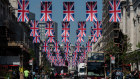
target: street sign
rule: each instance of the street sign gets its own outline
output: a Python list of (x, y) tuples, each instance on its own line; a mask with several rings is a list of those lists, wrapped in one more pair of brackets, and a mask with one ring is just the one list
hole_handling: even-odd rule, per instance
[(111, 63), (114, 64), (115, 64), (115, 56), (111, 56)]
[(33, 64), (33, 60), (31, 60), (33, 59), (29, 60), (29, 65), (32, 65)]
[(13, 65), (20, 65), (20, 62), (13, 62)]

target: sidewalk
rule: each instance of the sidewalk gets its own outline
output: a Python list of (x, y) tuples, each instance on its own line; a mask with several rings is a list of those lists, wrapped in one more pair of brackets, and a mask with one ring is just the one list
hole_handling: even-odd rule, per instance
[(23, 73), (20, 73), (20, 79), (24, 79), (24, 77)]

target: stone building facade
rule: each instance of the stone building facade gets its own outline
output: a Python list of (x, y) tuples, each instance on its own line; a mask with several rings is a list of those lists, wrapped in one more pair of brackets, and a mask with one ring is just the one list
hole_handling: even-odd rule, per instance
[(129, 39), (130, 37), (130, 42), (132, 45), (132, 51), (136, 50), (137, 49), (136, 45), (137, 45), (139, 41), (140, 43), (140, 19), (139, 21), (140, 17), (140, 0), (121, 0), (121, 4), (122, 18), (120, 24), (120, 28), (124, 34), (128, 35)]
[(20, 22), (17, 22), (17, 1), (19, 0), (0, 0), (0, 74), (3, 72), (8, 72), (5, 70), (16, 68), (19, 70), (18, 68), (21, 67), (25, 67), (23, 68), (29, 67), (29, 65), (28, 63), (30, 58), (29, 49), (33, 48), (32, 39), (29, 35), (30, 35), (30, 29), (29, 24)]
[(102, 37), (100, 38), (99, 39), (94, 45), (96, 45), (93, 47), (97, 47), (92, 50), (102, 51), (106, 51), (105, 50), (107, 47), (108, 42), (113, 41), (114, 41), (115, 45), (118, 45), (119, 47), (120, 43), (121, 31), (119, 27), (120, 27), (120, 26), (119, 22), (109, 22), (110, 17), (109, 16), (109, 1), (111, 0), (103, 0), (103, 6), (102, 21)]
[[(128, 53), (133, 53), (131, 52), (138, 50), (139, 52), (139, 48), (136, 47), (136, 46), (140, 41), (140, 0), (121, 0), (121, 11), (122, 13), (121, 18), (122, 16), (120, 24), (120, 28), (124, 34), (126, 34), (130, 40), (129, 41), (132, 45), (132, 46), (131, 49), (132, 47), (131, 51), (128, 51)], [(131, 70), (134, 70), (136, 67), (137, 69), (137, 67), (136, 63), (131, 63), (132, 67), (131, 65)], [(140, 71), (140, 64), (137, 65), (139, 65), (138, 68)]]

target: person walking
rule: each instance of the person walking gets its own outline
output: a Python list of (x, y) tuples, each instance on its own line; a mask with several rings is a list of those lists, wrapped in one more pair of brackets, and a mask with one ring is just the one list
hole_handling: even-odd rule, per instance
[(116, 77), (116, 70), (113, 70), (112, 74), (111, 79), (115, 79)]
[(29, 79), (29, 71), (26, 69), (24, 72), (24, 79)]
[(139, 74), (137, 69), (136, 68), (133, 75), (134, 79), (139, 79)]
[(116, 79), (123, 79), (123, 74), (121, 70), (117, 70), (116, 75)]

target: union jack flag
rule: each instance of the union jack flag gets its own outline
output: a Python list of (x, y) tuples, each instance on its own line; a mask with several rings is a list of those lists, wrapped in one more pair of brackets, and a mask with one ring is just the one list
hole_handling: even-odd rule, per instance
[(79, 62), (77, 63), (83, 63), (84, 58), (82, 57), (84, 56), (79, 56)]
[(86, 22), (78, 22), (78, 32), (79, 30), (78, 36), (82, 36), (80, 37), (86, 36)]
[(70, 52), (70, 44), (71, 43), (67, 42), (65, 44), (65, 57), (68, 62), (68, 57), (70, 56), (68, 56)]
[(77, 38), (77, 42), (79, 42), (83, 41), (84, 43), (84, 36), (86, 36), (86, 22), (78, 22), (78, 27)]
[(75, 59), (73, 57), (72, 62), (72, 66), (76, 66), (77, 63)]
[(109, 13), (110, 17), (109, 21), (112, 22), (120, 22), (121, 20), (121, 11), (120, 4), (120, 0), (112, 0), (110, 1), (109, 2), (110, 6), (109, 7)]
[(69, 53), (67, 52), (65, 52), (65, 59), (68, 60), (69, 56), (68, 57)]
[(54, 43), (55, 41), (53, 40), (55, 40), (54, 36), (48, 36), (48, 41), (46, 42), (50, 43)]
[(93, 27), (94, 34), (97, 35), (95, 36), (99, 38), (100, 36), (101, 38), (102, 32), (102, 21), (96, 21), (92, 22), (94, 23), (94, 29)]
[(41, 0), (41, 17), (40, 21), (52, 21), (52, 2), (43, 1), (43, 3)]
[(63, 2), (63, 21), (74, 21), (74, 2)]
[(51, 59), (51, 63), (54, 63), (55, 61), (55, 56), (52, 56)]
[(81, 42), (80, 43), (83, 41), (84, 43), (84, 37), (80, 36), (77, 35), (77, 42)]
[(58, 57), (60, 58), (59, 62), (59, 66), (63, 66), (63, 61), (62, 56)]
[(93, 2), (86, 2), (86, 21), (90, 21), (88, 20), (93, 21), (97, 21), (97, 1)]
[(45, 40), (43, 46), (43, 52), (47, 52), (48, 50), (48, 44)]
[(18, 22), (28, 22), (29, 20), (29, 0), (18, 0)]
[(87, 50), (84, 49), (83, 54), (83, 58), (86, 59), (87, 54)]
[(45, 35), (46, 37), (46, 35), (49, 36), (53, 36), (54, 34), (54, 26), (52, 21), (47, 21), (49, 22), (46, 22)]
[(78, 55), (76, 51), (74, 51), (73, 55), (73, 59), (75, 59), (76, 60)]
[(80, 50), (81, 46), (80, 42), (76, 42), (75, 46), (76, 48), (76, 52), (81, 52), (81, 48)]
[(60, 60), (59, 56), (60, 58), (60, 51), (59, 50), (55, 53), (56, 55), (57, 60)]
[(71, 43), (67, 42), (65, 44), (65, 52), (68, 52), (69, 54), (70, 50), (70, 44)]
[(51, 50), (49, 49), (48, 48), (47, 55), (48, 60), (51, 60), (52, 56)]
[(88, 41), (86, 44), (86, 48), (87, 52), (91, 52), (92, 44), (91, 46), (91, 41)]
[(31, 19), (30, 26), (31, 31), (30, 36), (34, 36), (32, 37), (37, 36), (38, 36), (39, 29), (38, 26), (38, 21), (32, 20)]
[(55, 57), (54, 65), (57, 66), (58, 66), (58, 59)]
[(33, 43), (40, 43), (40, 36), (34, 36), (33, 39)]
[(98, 38), (93, 34), (92, 36), (91, 34), (91, 42), (97, 42)]
[(54, 51), (57, 52), (59, 51), (59, 42), (56, 41), (54, 44), (55, 44), (54, 47), (55, 48)]
[(91, 42), (97, 42), (98, 39), (94, 32), (93, 28), (91, 26)]
[(62, 42), (69, 42), (69, 36), (62, 36)]
[(69, 42), (70, 29), (70, 26), (69, 22), (62, 22), (62, 35), (61, 33), (62, 38), (62, 42)]

